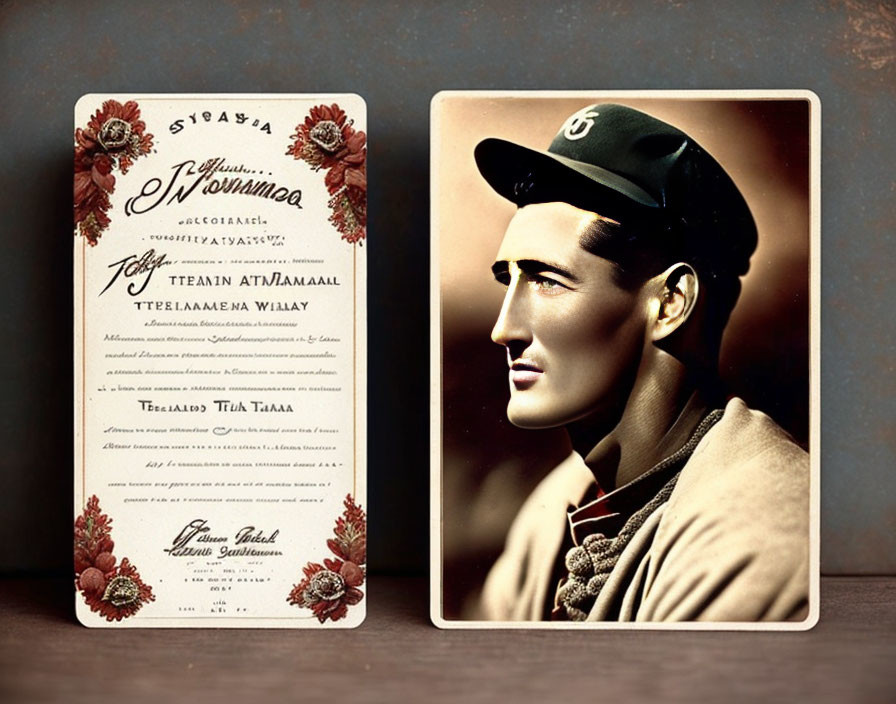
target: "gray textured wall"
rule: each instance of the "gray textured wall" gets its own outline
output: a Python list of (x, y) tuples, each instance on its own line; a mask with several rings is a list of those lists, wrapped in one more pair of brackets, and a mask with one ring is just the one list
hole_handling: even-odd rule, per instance
[(377, 570), (425, 571), (427, 560), (428, 127), (430, 97), (442, 88), (527, 89), (809, 88), (821, 96), (823, 119), (822, 566), (826, 572), (896, 572), (896, 382), (893, 321), (896, 139), (896, 9), (890, 1), (800, 2), (677, 2), (606, 0), (599, 2), (322, 2), (280, 3), (243, 2), (13, 1), (0, 3), (0, 125), (0, 210), (3, 214), (0, 290), (3, 345), (0, 351), (0, 571), (69, 570), (71, 542), (71, 169), (73, 104), (85, 92), (359, 92), (368, 101), (370, 144), (370, 444), (371, 566)]

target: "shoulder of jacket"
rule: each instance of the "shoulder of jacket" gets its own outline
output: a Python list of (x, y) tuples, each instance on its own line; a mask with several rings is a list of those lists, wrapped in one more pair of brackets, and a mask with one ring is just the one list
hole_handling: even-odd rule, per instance
[[(802, 598), (808, 586), (810, 473), (808, 454), (765, 414), (751, 410), (738, 398), (728, 403), (722, 419), (707, 433), (683, 469), (656, 532), (650, 552), (654, 568), (651, 577), (649, 614), (658, 619), (696, 609), (714, 619), (751, 620), (784, 614)], [(696, 601), (701, 592), (714, 595), (712, 600)], [(690, 593), (678, 592), (685, 583), (691, 583)], [(780, 604), (767, 612), (769, 602)]]

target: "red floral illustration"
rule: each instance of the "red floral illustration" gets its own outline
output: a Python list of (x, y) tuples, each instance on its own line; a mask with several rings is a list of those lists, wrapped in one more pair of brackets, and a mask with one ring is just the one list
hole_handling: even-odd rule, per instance
[(117, 168), (125, 175), (135, 159), (151, 151), (153, 144), (153, 135), (145, 132), (145, 123), (140, 120), (140, 110), (136, 102), (129, 101), (123, 105), (115, 100), (108, 100), (103, 103), (102, 109), (96, 111), (85, 129), (77, 128), (75, 132), (74, 167), (74, 219), (75, 225), (91, 246), (95, 246), (99, 238), (110, 222), (107, 212), (111, 207), (110, 194), (114, 192), (115, 178), (112, 172)]
[(344, 502), (345, 510), (337, 520), (334, 530), (335, 538), (327, 541), (328, 548), (340, 559), (324, 559), (322, 564), (309, 562), (303, 569), (305, 579), (294, 586), (287, 599), (288, 603), (310, 609), (322, 624), (328, 619), (336, 621), (346, 616), (348, 606), (359, 603), (363, 598), (363, 592), (358, 588), (363, 585), (366, 573), (366, 515), (360, 506), (356, 505), (351, 495), (347, 495)]
[(89, 499), (83, 514), (76, 519), (74, 529), (74, 564), (76, 589), (81, 592), (88, 606), (109, 621), (118, 621), (134, 614), (146, 603), (155, 599), (151, 587), (144, 583), (135, 567), (124, 557), (118, 566), (113, 554), (114, 544), (110, 536), (112, 520), (100, 510), (98, 498), (94, 495)]
[(296, 126), (296, 134), (291, 136), (293, 140), (286, 153), (298, 160), (304, 160), (315, 170), (328, 169), (325, 179), (325, 184), (331, 196), (328, 204), (333, 212), (329, 219), (348, 242), (357, 243), (366, 237), (367, 212), (366, 133), (352, 128), (353, 120), (348, 120), (346, 114), (337, 104), (313, 106), (303, 123)]

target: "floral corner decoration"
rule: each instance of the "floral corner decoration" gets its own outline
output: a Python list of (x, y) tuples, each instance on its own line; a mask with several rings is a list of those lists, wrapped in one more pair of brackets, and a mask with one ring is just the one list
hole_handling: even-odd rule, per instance
[(143, 582), (135, 567), (124, 557), (119, 565), (113, 553), (114, 543), (111, 537), (111, 519), (100, 511), (98, 498), (94, 495), (90, 498), (84, 511), (74, 522), (74, 557), (75, 585), (92, 611), (97, 612), (109, 621), (119, 621), (134, 614), (146, 603), (155, 600), (151, 587)]
[(353, 497), (349, 493), (344, 501), (345, 510), (337, 520), (334, 530), (335, 538), (327, 540), (327, 546), (337, 559), (323, 559), (323, 565), (309, 562), (303, 569), (305, 579), (294, 586), (287, 599), (289, 604), (311, 609), (321, 624), (328, 619), (335, 621), (345, 618), (349, 606), (359, 603), (363, 598), (363, 593), (360, 589), (364, 582), (366, 574), (366, 516), (361, 507), (355, 504)]
[(112, 172), (117, 168), (124, 175), (136, 159), (150, 152), (153, 146), (153, 135), (145, 132), (146, 126), (140, 119), (140, 110), (137, 102), (131, 101), (122, 104), (114, 100), (106, 100), (89, 121), (85, 129), (77, 128), (74, 135), (74, 224), (90, 245), (95, 247), (100, 236), (110, 223), (108, 212), (111, 207), (110, 196), (114, 191), (116, 179)]
[(332, 211), (329, 220), (349, 243), (359, 243), (366, 238), (367, 212), (367, 182), (366, 163), (367, 141), (365, 132), (353, 129), (353, 120), (348, 120), (346, 114), (335, 102), (332, 106), (320, 105), (312, 108), (302, 124), (296, 126), (296, 133), (290, 137), (294, 140), (285, 153), (306, 162), (316, 171), (326, 168), (325, 182), (330, 198), (328, 204)]

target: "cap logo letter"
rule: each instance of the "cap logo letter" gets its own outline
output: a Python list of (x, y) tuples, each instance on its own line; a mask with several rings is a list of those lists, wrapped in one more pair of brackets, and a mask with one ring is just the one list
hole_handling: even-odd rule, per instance
[(567, 121), (564, 127), (564, 137), (568, 140), (573, 141), (585, 138), (595, 123), (593, 119), (598, 116), (599, 112), (590, 110), (586, 108), (571, 116)]

